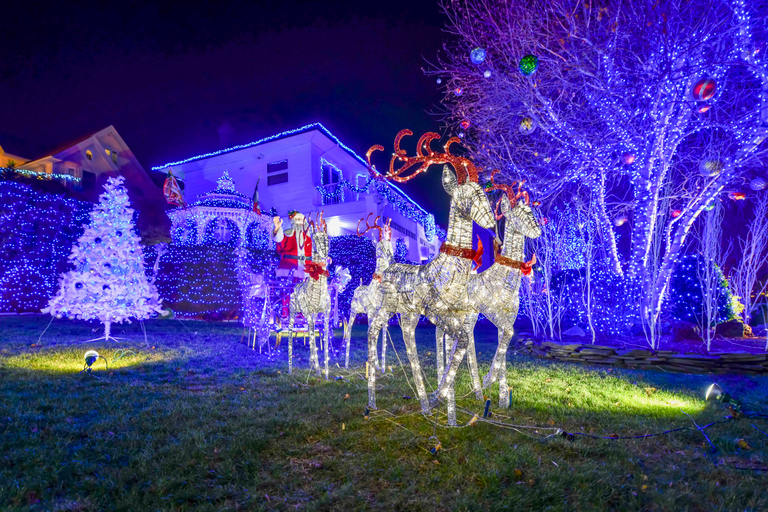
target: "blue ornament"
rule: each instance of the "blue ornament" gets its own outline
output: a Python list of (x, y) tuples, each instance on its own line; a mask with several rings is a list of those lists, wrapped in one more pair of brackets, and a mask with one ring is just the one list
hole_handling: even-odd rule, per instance
[(492, 73), (491, 72), (490, 70), (486, 70), (483, 75), (484, 75), (485, 78), (490, 78)]
[(116, 234), (117, 237), (121, 237), (122, 236), (122, 232), (121, 231), (117, 231)]
[(484, 62), (486, 58), (486, 52), (483, 48), (477, 47), (470, 52), (470, 59), (473, 64), (478, 65)]
[(96, 244), (100, 244), (102, 241), (103, 240), (99, 237), (96, 237), (94, 240), (94, 241)]
[(79, 282), (75, 284), (76, 289), (81, 289), (83, 288), (83, 284)]

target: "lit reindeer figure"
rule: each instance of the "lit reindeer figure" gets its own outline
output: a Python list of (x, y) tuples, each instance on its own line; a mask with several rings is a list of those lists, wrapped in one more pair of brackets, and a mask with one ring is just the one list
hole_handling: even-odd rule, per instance
[[(327, 280), (329, 273), (326, 267), (329, 250), (329, 241), (327, 231), (327, 225), (320, 212), (317, 217), (317, 222), (310, 221), (305, 231), (312, 239), (312, 260), (305, 263), (305, 270), (308, 275), (306, 279), (297, 285), (290, 297), (289, 309), (290, 313), (288, 330), (292, 330), (296, 313), (301, 312), (306, 319), (310, 338), (310, 367), (320, 375), (320, 367), (315, 340), (315, 320), (320, 313), (324, 313), (324, 336), (323, 340), (324, 356), (325, 378), (328, 379), (329, 346), (328, 348), (329, 314), (331, 303)], [(292, 373), (292, 351), (293, 335), (289, 339), (288, 351), (289, 365), (289, 373)]]
[[(362, 279), (360, 285), (354, 292), (350, 307), (350, 318), (345, 330), (345, 338), (346, 352), (345, 367), (348, 369), (352, 326), (358, 313), (364, 313), (371, 319), (370, 313), (380, 302), (380, 284), (383, 272), (393, 263), (393, 250), (391, 242), (391, 218), (383, 225), (378, 224), (380, 217), (376, 217), (373, 224), (369, 224), (369, 218), (374, 214), (370, 213), (368, 217), (359, 221), (357, 229), (358, 236), (362, 236), (372, 229), (378, 231), (379, 239), (376, 245), (376, 263), (375, 270), (369, 285), (362, 285)], [(378, 359), (371, 362), (379, 367), (380, 371), (385, 372), (386, 356), (386, 325), (382, 335), (383, 342), (380, 365)], [(365, 219), (366, 229), (360, 232), (360, 223)]]
[[(456, 354), (451, 365), (443, 376), (439, 390), (446, 396), (446, 390), (452, 385), (454, 377), (469, 342), (469, 337), (462, 320), (472, 310), (467, 293), (467, 282), (478, 253), (472, 248), (472, 222), (477, 222), (481, 227), (489, 229), (495, 227), (495, 219), (489, 201), (478, 182), (478, 170), (471, 160), (449, 154), (450, 145), (460, 140), (452, 137), (444, 146), (444, 153), (436, 153), (429, 147), (432, 141), (439, 138), (438, 134), (430, 132), (423, 135), (417, 143), (417, 156), (411, 158), (398, 146), (403, 136), (412, 134), (411, 130), (402, 130), (395, 139), (395, 152), (390, 162), (389, 172), (382, 177), (399, 182), (404, 182), (427, 170), (433, 164), (443, 164), (442, 186), (451, 197), (451, 204), (447, 237), (435, 259), (425, 265), (393, 264), (382, 274), (380, 301), (369, 314), (368, 343), (370, 363), (368, 385), (370, 408), (375, 408), (376, 348), (378, 334), (393, 313), (399, 313), (401, 327), (423, 413), (429, 414), (431, 407), (437, 403), (436, 395), (431, 401), (427, 396), (415, 344), (415, 329), (421, 314), (434, 319), (438, 327), (457, 341), (452, 352)], [(369, 165), (371, 153), (376, 150), (384, 150), (382, 146), (373, 146), (367, 153)], [(417, 165), (418, 169), (408, 176), (401, 176), (403, 172)], [(400, 169), (394, 170), (395, 161), (404, 163)]]
[[(529, 194), (521, 189), (524, 182), (514, 182), (510, 185), (496, 184), (493, 176), (494, 172), (491, 177), (493, 189), (505, 192), (496, 204), (496, 220), (505, 219), (504, 238), (500, 251), (494, 251), (495, 261), (493, 265), (481, 273), (470, 277), (467, 287), (470, 303), (475, 311), (467, 316), (466, 323), (470, 336), (468, 355), (474, 388), (478, 391), (479, 381), (475, 352), (473, 330), (480, 312), (498, 328), (498, 347), (489, 372), (484, 379), (482, 387), (489, 387), (498, 377), (499, 381), (499, 404), (501, 409), (509, 406), (509, 391), (506, 378), (506, 352), (513, 334), (513, 326), (519, 310), (519, 290), (522, 277), (530, 274), (536, 260), (535, 253), (530, 261), (525, 262), (524, 247), (526, 238), (536, 239), (542, 234), (541, 227), (530, 206)], [(442, 354), (442, 334), (438, 330), (437, 348), (438, 368), (441, 364)], [(450, 390), (449, 401), (454, 396)], [(517, 183), (517, 192), (513, 189)], [(502, 214), (497, 214), (500, 207)]]

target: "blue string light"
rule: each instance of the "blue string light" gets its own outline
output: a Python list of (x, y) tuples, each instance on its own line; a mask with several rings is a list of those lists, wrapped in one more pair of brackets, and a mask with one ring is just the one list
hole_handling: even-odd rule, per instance
[(67, 258), (89, 219), (89, 213), (93, 207), (91, 203), (35, 191), (28, 185), (2, 180), (0, 189), (0, 312), (39, 312), (47, 303), (50, 297), (56, 292), (59, 275), (70, 268)]

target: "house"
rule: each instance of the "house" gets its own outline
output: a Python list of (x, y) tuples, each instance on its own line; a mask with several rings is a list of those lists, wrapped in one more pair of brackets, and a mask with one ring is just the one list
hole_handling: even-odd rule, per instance
[(434, 217), (409, 197), (392, 182), (371, 179), (365, 160), (350, 149), (319, 123), (315, 123), (246, 144), (192, 157), (152, 168), (153, 171), (171, 172), (183, 183), (187, 202), (192, 204), (196, 198), (218, 188), (217, 181), (226, 173), (236, 184), (238, 193), (251, 197), (258, 183), (259, 201), (262, 211), (274, 208), (288, 226), (288, 212), (293, 209), (313, 216), (322, 210), (328, 225), (329, 235), (336, 236), (356, 233), (358, 221), (369, 215), (392, 219), (393, 241), (401, 237), (408, 250), (408, 259), (419, 263), (437, 254), (441, 242), (436, 232)]
[(165, 215), (165, 202), (162, 190), (147, 173), (114, 127), (109, 126), (98, 131), (48, 152), (35, 159), (29, 159), (7, 154), (0, 149), (0, 166), (13, 165), (19, 174), (30, 176), (41, 176), (60, 181), (70, 192), (73, 197), (94, 202), (103, 191), (102, 186), (108, 176), (124, 175), (129, 197), (134, 208), (139, 211), (138, 226), (143, 235), (150, 231), (167, 231), (169, 223)]

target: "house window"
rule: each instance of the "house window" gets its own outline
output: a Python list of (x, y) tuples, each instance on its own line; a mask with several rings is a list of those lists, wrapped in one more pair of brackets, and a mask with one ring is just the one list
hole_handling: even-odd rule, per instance
[(280, 174), (268, 176), (267, 182), (268, 186), (280, 184), (288, 182), (288, 175), (289, 174), (285, 173)]
[(289, 169), (288, 168), (288, 161), (286, 160), (270, 163), (267, 166), (267, 170), (268, 174), (269, 174)]
[(111, 153), (111, 158), (113, 162), (113, 163), (117, 163), (117, 152), (113, 151)]
[(342, 173), (340, 169), (323, 159), (321, 162), (321, 185), (323, 189), (322, 200), (322, 204), (326, 205), (343, 203), (345, 200), (344, 188), (341, 184), (342, 178)]
[(393, 221), (390, 224), (392, 228), (405, 235), (412, 239), (416, 240), (416, 236), (415, 233), (405, 228), (397, 223)]
[(88, 161), (93, 159), (93, 153), (90, 151), (92, 150), (86, 150), (85, 155)]

